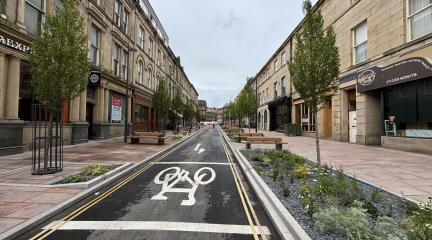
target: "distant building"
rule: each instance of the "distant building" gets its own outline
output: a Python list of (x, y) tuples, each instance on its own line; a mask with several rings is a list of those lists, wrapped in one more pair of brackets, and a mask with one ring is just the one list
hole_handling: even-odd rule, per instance
[(207, 102), (204, 100), (198, 100), (198, 109), (201, 119), (201, 121), (206, 121), (207, 106)]

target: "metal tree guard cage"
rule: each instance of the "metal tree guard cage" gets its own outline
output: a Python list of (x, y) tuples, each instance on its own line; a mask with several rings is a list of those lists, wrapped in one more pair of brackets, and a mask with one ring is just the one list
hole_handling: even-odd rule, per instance
[(40, 104), (33, 104), (32, 113), (33, 128), (32, 131), (32, 175), (43, 175), (56, 173), (63, 170), (63, 131), (62, 108), (52, 109), (48, 108), (46, 105)]

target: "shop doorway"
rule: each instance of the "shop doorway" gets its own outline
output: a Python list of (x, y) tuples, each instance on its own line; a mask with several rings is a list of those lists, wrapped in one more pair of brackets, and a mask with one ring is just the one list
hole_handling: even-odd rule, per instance
[(93, 110), (94, 104), (90, 103), (87, 103), (86, 106), (86, 121), (87, 121), (89, 125), (88, 126), (88, 139), (94, 139), (92, 138), (92, 134), (93, 116)]
[(326, 138), (330, 138), (332, 135), (332, 101), (330, 100), (328, 100), (325, 104), (323, 111), (323, 137)]
[(349, 114), (349, 142), (352, 143), (356, 143), (356, 137), (357, 133), (356, 126), (357, 125), (356, 120), (357, 116), (356, 111), (350, 111)]

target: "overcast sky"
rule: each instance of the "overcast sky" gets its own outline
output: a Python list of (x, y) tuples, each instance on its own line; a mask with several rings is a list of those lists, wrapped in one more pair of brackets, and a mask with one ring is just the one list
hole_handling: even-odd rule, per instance
[(199, 99), (205, 99), (209, 107), (221, 107), (235, 97), (246, 81), (247, 76), (254, 76), (262, 67), (280, 45), (303, 18), (302, 7), (302, 0), (150, 0), (153, 7), (170, 39), (170, 46), (176, 55), (180, 56), (187, 75), (199, 93)]

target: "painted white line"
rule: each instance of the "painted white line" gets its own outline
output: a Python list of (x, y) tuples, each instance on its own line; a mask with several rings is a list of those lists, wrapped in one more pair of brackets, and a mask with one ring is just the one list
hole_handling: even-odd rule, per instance
[(194, 149), (194, 151), (197, 151), (198, 149), (201, 145), (199, 142)]
[[(56, 230), (147, 230), (170, 231), (193, 232), (215, 233), (236, 234), (245, 234), (249, 235), (252, 234), (250, 225), (213, 224), (205, 223), (170, 222), (154, 221), (66, 221), (68, 222), (60, 221), (55, 221), (42, 228), (45, 229), (53, 229), (58, 223), (64, 223)], [(263, 232), (257, 232), (260, 234), (270, 235), (269, 228), (264, 226), (256, 229), (262, 229)]]
[(154, 164), (165, 165), (174, 165), (179, 164), (179, 165), (183, 164), (196, 165), (236, 165), (226, 162), (227, 163), (221, 162), (157, 162)]
[(26, 168), (30, 168), (32, 166), (24, 166), (26, 167), (22, 167), (15, 169), (6, 171), (0, 172), (0, 175), (12, 172), (18, 171)]
[(200, 154), (206, 150), (202, 148), (201, 148), (198, 153), (199, 154)]

